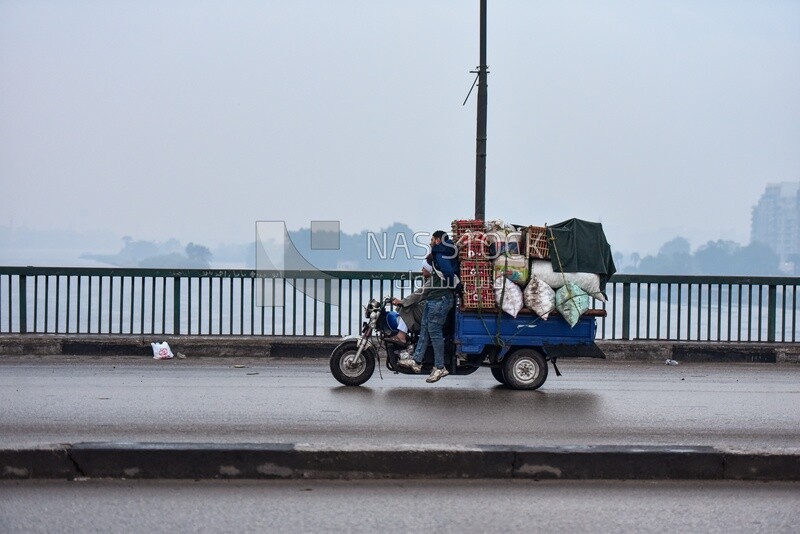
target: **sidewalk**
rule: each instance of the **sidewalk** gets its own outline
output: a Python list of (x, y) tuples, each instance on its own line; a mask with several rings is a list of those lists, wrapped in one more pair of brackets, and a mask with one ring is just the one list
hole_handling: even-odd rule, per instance
[[(152, 355), (151, 342), (167, 341), (174, 352), (181, 352), (191, 357), (281, 357), (328, 358), (332, 350), (343, 339), (338, 337), (304, 336), (267, 336), (117, 335), (4, 334), (0, 336), (0, 355)], [(757, 342), (743, 343), (640, 341), (608, 341), (598, 340), (597, 344), (609, 360), (663, 362), (668, 359), (689, 362), (800, 363), (800, 343), (775, 343)]]

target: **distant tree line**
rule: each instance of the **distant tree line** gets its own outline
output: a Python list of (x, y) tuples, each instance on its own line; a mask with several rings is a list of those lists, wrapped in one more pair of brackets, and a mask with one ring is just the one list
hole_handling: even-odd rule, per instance
[[(310, 227), (287, 232), (292, 244), (308, 263), (319, 269), (326, 270), (402, 271), (409, 270), (418, 271), (423, 260), (418, 256), (427, 254), (427, 250), (419, 247), (415, 242), (413, 230), (405, 224), (396, 223), (374, 232), (363, 231), (356, 234), (349, 234), (342, 232), (339, 236), (339, 247), (334, 250), (317, 250), (312, 247)], [(217, 262), (241, 263), (248, 268), (256, 268), (256, 248), (253, 243), (223, 245), (214, 249), (214, 257)], [(423, 242), (428, 243), (429, 237), (425, 236)]]
[[(696, 274), (719, 275), (780, 275), (779, 263), (781, 258), (768, 246), (760, 243), (754, 243), (744, 246), (729, 240), (710, 241), (700, 247), (692, 253), (689, 241), (683, 237), (677, 237), (663, 244), (656, 255), (649, 255), (642, 257), (635, 253), (628, 256), (627, 265), (621, 269), (622, 272), (648, 274)], [(625, 266), (624, 254), (614, 258)]]
[[(780, 269), (780, 257), (767, 245), (754, 243), (744, 246), (729, 240), (709, 241), (692, 252), (689, 241), (683, 237), (676, 237), (662, 245), (657, 254), (642, 257), (636, 252), (628, 254), (614, 252), (614, 259), (620, 273), (661, 274), (689, 275), (693, 274), (759, 276), (786, 275)], [(397, 223), (371, 235), (367, 232), (356, 234), (341, 234), (339, 248), (335, 250), (314, 250), (311, 246), (311, 233), (309, 228), (289, 232), (289, 236), (300, 254), (312, 265), (320, 269), (369, 270), (418, 270), (421, 261), (413, 255), (425, 252), (415, 244), (412, 230), (406, 225)], [(85, 254), (80, 257), (122, 267), (170, 268), (210, 268), (212, 260), (240, 264), (248, 268), (255, 267), (255, 244), (221, 245), (212, 252), (205, 246), (191, 242), (184, 247), (175, 239), (159, 242), (135, 240), (126, 235), (123, 248), (116, 254)], [(789, 258), (796, 265), (800, 265), (800, 258)]]
[(191, 243), (182, 248), (180, 242), (174, 239), (161, 243), (150, 241), (136, 241), (126, 235), (123, 239), (124, 247), (117, 254), (83, 254), (80, 258), (89, 259), (116, 266), (125, 267), (160, 268), (209, 268), (213, 257), (211, 251), (206, 247), (202, 245)]
[[(317, 250), (312, 247), (310, 227), (288, 232), (289, 238), (299, 254), (312, 266), (324, 270), (393, 270), (400, 271), (411, 270), (418, 271), (427, 250), (414, 241), (414, 232), (407, 225), (396, 223), (376, 232), (363, 231), (357, 234), (340, 233), (337, 248), (330, 250)], [(219, 245), (214, 251), (200, 244), (190, 243), (184, 247), (175, 238), (162, 242), (135, 240), (129, 236), (124, 236), (122, 249), (114, 254), (83, 253), (80, 258), (95, 260), (106, 264), (123, 267), (166, 268), (210, 268), (212, 261), (237, 264), (245, 268), (256, 268), (256, 243)], [(426, 235), (423, 243), (429, 242)]]

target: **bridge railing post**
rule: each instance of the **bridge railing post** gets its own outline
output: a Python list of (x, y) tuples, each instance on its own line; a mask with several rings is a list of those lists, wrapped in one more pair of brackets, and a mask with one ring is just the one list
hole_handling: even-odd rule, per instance
[(24, 274), (20, 274), (18, 278), (19, 286), (18, 285), (19, 297), (19, 325), (20, 333), (23, 334), (27, 333), (27, 276)]
[(768, 296), (767, 303), (768, 309), (767, 332), (767, 342), (775, 342), (776, 337), (777, 297), (777, 286), (771, 283), (768, 287)]
[(326, 278), (324, 281), (324, 313), (323, 336), (331, 336), (331, 329), (332, 307), (331, 303), (332, 295), (332, 284), (330, 278)]
[(180, 318), (181, 296), (181, 281), (180, 277), (173, 277), (173, 335), (180, 335)]
[(626, 281), (623, 285), (622, 319), (622, 340), (630, 340), (630, 330), (631, 308), (631, 284)]

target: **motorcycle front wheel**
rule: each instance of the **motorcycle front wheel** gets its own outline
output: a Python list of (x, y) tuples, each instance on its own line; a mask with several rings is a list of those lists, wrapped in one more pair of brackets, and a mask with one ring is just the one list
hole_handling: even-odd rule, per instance
[(330, 369), (334, 377), (338, 381), (347, 386), (358, 386), (366, 382), (374, 374), (376, 355), (373, 347), (369, 344), (356, 359), (358, 348), (358, 340), (349, 340), (336, 347), (332, 353), (330, 360)]

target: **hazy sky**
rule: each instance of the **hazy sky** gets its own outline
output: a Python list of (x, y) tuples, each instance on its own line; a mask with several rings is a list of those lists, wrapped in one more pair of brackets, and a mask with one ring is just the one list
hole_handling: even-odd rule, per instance
[[(176, 238), (208, 244), (252, 241), (255, 220), (286, 220), (291, 230), (308, 226), (311, 220), (340, 220), (344, 231), (376, 230), (399, 220), (420, 231), (447, 227), (453, 218), (470, 218), (474, 209), (475, 95), (462, 107), (478, 61), (478, 0), (366, 0), (214, 2), (190, 1), (0, 1), (0, 224), (41, 228), (102, 229), (143, 239)], [(718, 237), (748, 243), (750, 211), (768, 182), (800, 181), (800, 1), (575, 1), (488, 0), (489, 74), (487, 216), (521, 224), (555, 223), (573, 217), (603, 222), (615, 250), (650, 252), (675, 235), (684, 235), (696, 246)]]

